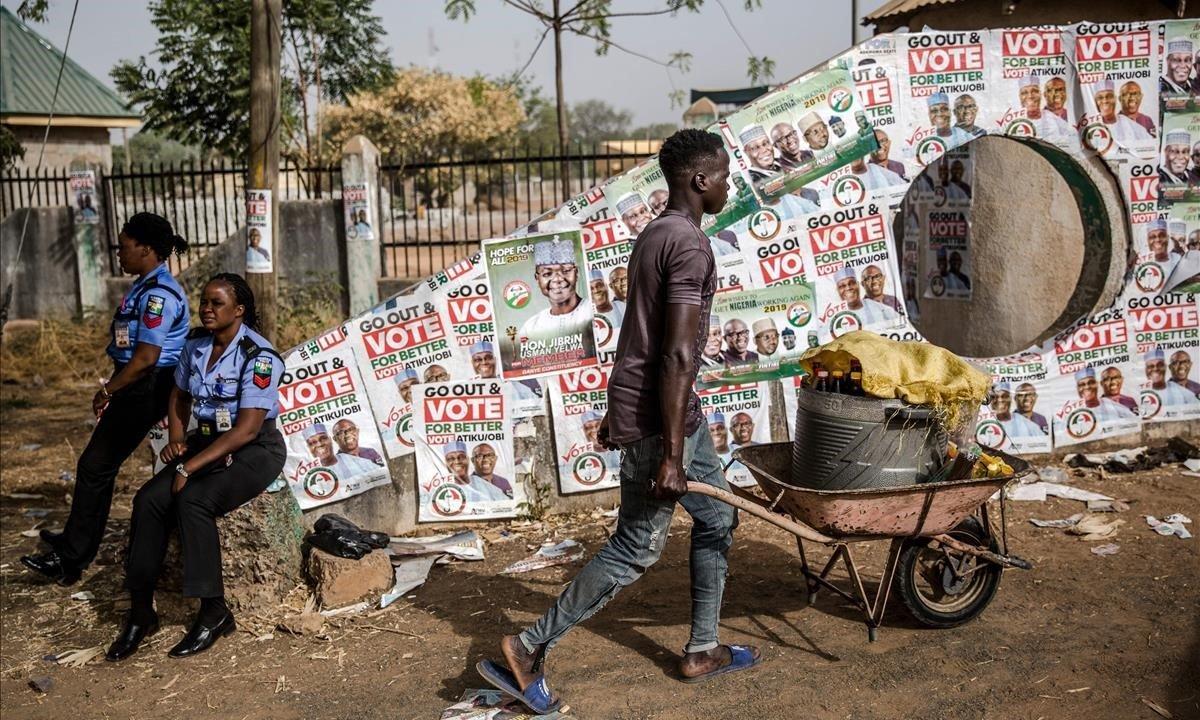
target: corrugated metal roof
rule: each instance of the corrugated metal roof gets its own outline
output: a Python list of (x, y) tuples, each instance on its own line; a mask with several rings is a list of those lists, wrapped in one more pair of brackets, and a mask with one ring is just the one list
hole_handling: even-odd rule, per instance
[(883, 18), (895, 15), (912, 13), (922, 8), (933, 5), (952, 4), (960, 0), (892, 0), (863, 18), (863, 24), (871, 24)]
[[(45, 116), (50, 113), (55, 84), (63, 54), (6, 8), (0, 5), (0, 116), (23, 115)], [(75, 116), (97, 118), (139, 118), (139, 114), (131, 110), (117, 94), (73, 61), (67, 57), (54, 113), (58, 116)]]

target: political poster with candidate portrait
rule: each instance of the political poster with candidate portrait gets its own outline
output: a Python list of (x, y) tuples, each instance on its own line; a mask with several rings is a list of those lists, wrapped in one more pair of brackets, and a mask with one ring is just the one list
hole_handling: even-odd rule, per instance
[[(859, 173), (870, 191), (887, 198), (893, 204), (900, 202), (907, 191), (909, 183), (920, 171), (920, 165), (910, 160), (906, 162), (902, 152), (906, 127), (902, 117), (905, 106), (900, 100), (901, 73), (895, 35), (885, 34), (867, 40), (829, 62), (829, 67), (844, 67), (848, 69), (854, 82), (859, 104), (872, 127), (878, 147), (869, 154), (866, 168)], [(842, 181), (842, 195), (848, 191), (848, 182)], [(840, 194), (835, 192), (831, 195), (836, 202)]]
[(453, 339), (429, 289), (419, 285), (410, 294), (395, 296), (351, 322), (354, 332), (354, 351), (371, 397), (371, 406), (389, 457), (400, 457), (414, 452), (413, 406), (414, 386), (450, 375), (454, 359)]
[(1138, 365), (1141, 395), (1140, 402), (1142, 419), (1147, 423), (1200, 418), (1200, 399), (1195, 398), (1200, 389), (1200, 379), (1192, 364), (1200, 361), (1200, 297), (1193, 293), (1172, 292), (1156, 296), (1132, 296), (1124, 299), (1135, 357), (1134, 362)]
[(274, 271), (273, 258), (273, 222), (272, 205), (273, 201), (272, 190), (266, 189), (247, 189), (245, 193), (246, 209), (246, 273), (270, 273)]
[(342, 199), (344, 210), (344, 224), (346, 238), (354, 240), (371, 240), (376, 236), (372, 227), (373, 217), (371, 210), (371, 200), (368, 185), (361, 184), (343, 184), (342, 189)]
[(423, 384), (416, 389), (415, 427), (417, 440), (418, 520), (422, 522), (446, 522), (515, 517), (518, 505), (525, 502), (524, 487), (516, 479), (509, 394), (498, 379)]
[(619, 487), (620, 453), (600, 446), (597, 439), (601, 421), (607, 410), (608, 368), (595, 367), (565, 372), (548, 380), (551, 399), (560, 493), (567, 494)]
[(1167, 205), (1159, 201), (1159, 188), (1160, 180), (1157, 167), (1154, 163), (1130, 161), (1119, 164), (1119, 181), (1126, 204), (1132, 236), (1133, 253), (1132, 266), (1132, 282), (1127, 284), (1125, 292), (1152, 295), (1157, 294), (1163, 290), (1171, 268), (1166, 267), (1167, 262), (1171, 259), (1167, 223)]
[(891, 224), (887, 207), (873, 200), (861, 205), (807, 216), (800, 231), (803, 238), (804, 261), (808, 277), (815, 287), (817, 328), (821, 344), (855, 330), (880, 331), (903, 324), (905, 313), (898, 283), (899, 277), (891, 234)]
[(76, 224), (93, 225), (101, 222), (95, 199), (95, 172), (90, 170), (70, 171), (69, 182), (74, 202), (74, 220)]
[(704, 388), (775, 380), (800, 374), (799, 356), (818, 341), (815, 288), (809, 283), (794, 283), (740, 292), (717, 294), (714, 298), (709, 321), (709, 332), (702, 353), (696, 387)]
[(1181, 202), (1170, 205), (1166, 224), (1169, 247), (1168, 258), (1161, 263), (1165, 278), (1162, 290), (1169, 292), (1200, 293), (1200, 203)]
[[(660, 215), (667, 208), (668, 186), (657, 158), (653, 157), (623, 174), (609, 180), (602, 189), (612, 217), (623, 225), (630, 238), (636, 238), (649, 222)], [(741, 172), (739, 159), (730, 153), (731, 158), (726, 205), (715, 215), (703, 214), (699, 228), (709, 237), (714, 255), (720, 262), (728, 256), (738, 260), (736, 234), (729, 228), (759, 208), (759, 201), (750, 185), (748, 177)]]
[(293, 349), (285, 358), (285, 371), (280, 382), (278, 426), (284, 437), (287, 453), (283, 474), (301, 509), (307, 509), (342, 500), (390, 482), (390, 476), (382, 450), (383, 444), (373, 419), (367, 391), (352, 349), (352, 330), (340, 327)]
[(805, 75), (727, 116), (721, 124), (721, 131), (730, 153), (741, 152), (749, 165), (749, 179), (758, 197), (764, 202), (776, 201), (788, 194), (801, 191), (807, 185), (856, 159), (860, 160), (879, 147), (870, 120), (859, 104), (854, 83), (847, 68), (834, 67)]
[(1199, 109), (1197, 98), (1200, 93), (1200, 65), (1197, 61), (1197, 55), (1200, 51), (1200, 20), (1192, 19), (1162, 21), (1164, 45), (1161, 54), (1158, 83), (1160, 100), (1163, 110), (1168, 113), (1184, 111), (1194, 111)]
[(905, 105), (904, 116), (907, 125), (903, 149), (905, 159), (925, 168), (950, 149), (963, 145), (997, 127), (997, 115), (990, 102), (993, 90), (992, 67), (999, 57), (991, 52), (990, 30), (977, 31), (945, 32), (929, 31), (897, 35), (903, 70), (901, 86)]
[(997, 114), (995, 131), (1014, 137), (1038, 139), (1055, 145), (1075, 154), (1080, 151), (1079, 135), (1074, 124), (1076, 118), (1073, 38), (1058, 26), (997, 29), (991, 32), (991, 53), (1000, 56), (992, 89)]
[(629, 283), (628, 266), (633, 244), (625, 224), (611, 217), (611, 213), (605, 202), (602, 188), (595, 189), (568, 202), (565, 208), (565, 215), (578, 222), (581, 231), (584, 251), (589, 269), (587, 283), (594, 310), (595, 341), (600, 364), (608, 366), (615, 362), (617, 340), (626, 310)]
[(800, 229), (803, 225), (803, 216), (796, 220), (789, 220), (782, 223), (778, 232), (762, 238), (755, 238), (741, 249), (745, 260), (746, 273), (751, 287), (760, 288), (807, 282), (808, 278), (806, 271), (803, 245), (805, 240)]
[(933, 204), (924, 206), (923, 217), (927, 270), (924, 297), (964, 301), (968, 301), (972, 298), (971, 276), (970, 207), (940, 206)]
[(1090, 318), (1084, 318), (1048, 341), (1041, 351), (1047, 362), (1049, 376), (1045, 384), (1046, 408), (1051, 411), (1054, 447), (1062, 447), (1138, 431), (1141, 423), (1138, 398), (1134, 392), (1135, 368), (1128, 327), (1123, 308), (1111, 308)]
[(697, 391), (702, 411), (713, 441), (714, 448), (724, 468), (727, 481), (740, 487), (751, 487), (757, 485), (748, 469), (743, 464), (732, 459), (732, 453), (741, 447), (772, 442), (769, 397), (766, 383), (750, 383), (701, 390)]
[(1037, 347), (1015, 355), (977, 360), (992, 377), (993, 384), (990, 402), (981, 407), (976, 423), (976, 442), (985, 446), (1018, 455), (1050, 452), (1052, 448), (1052, 432), (1049, 416), (1045, 404), (1039, 401), (1049, 375), (1047, 363)]
[(1159, 200), (1166, 203), (1193, 202), (1200, 201), (1200, 166), (1193, 158), (1194, 148), (1200, 151), (1200, 112), (1165, 113), (1162, 122), (1162, 140), (1158, 166), (1159, 184)]
[(1070, 27), (1067, 32), (1073, 39), (1077, 80), (1081, 95), (1076, 124), (1080, 131), (1083, 145), (1110, 160), (1137, 158), (1152, 159), (1158, 149), (1158, 56), (1157, 25), (1150, 23), (1098, 23), (1084, 22)]
[(556, 232), (483, 241), (483, 255), (495, 318), (501, 377), (507, 380), (536, 378), (599, 364), (595, 339), (594, 310), (587, 282), (589, 272), (580, 230), (564, 230)]

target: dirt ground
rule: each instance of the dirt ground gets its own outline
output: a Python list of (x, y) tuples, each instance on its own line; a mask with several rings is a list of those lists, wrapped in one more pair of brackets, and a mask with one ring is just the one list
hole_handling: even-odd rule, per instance
[[(1033, 572), (1007, 571), (996, 599), (981, 618), (954, 630), (921, 629), (894, 602), (877, 643), (870, 644), (853, 608), (826, 593), (810, 604), (798, 575), (799, 564), (791, 536), (744, 516), (732, 554), (721, 632), (725, 641), (760, 645), (767, 660), (761, 667), (694, 686), (677, 680), (674, 661), (688, 634), (687, 515), (678, 512), (672, 540), (658, 566), (564, 640), (550, 656), (550, 678), (578, 718), (1042, 718), (1160, 718), (1147, 701), (1176, 718), (1200, 718), (1200, 541), (1154, 535), (1141, 516), (1180, 512), (1200, 520), (1200, 482), (1175, 467), (1123, 476), (1072, 470), (1077, 485), (1132, 501), (1113, 556), (1093, 556), (1090, 543), (1027, 523), (1029, 518), (1061, 518), (1083, 510), (1081, 503), (1057, 499), (1011, 505), (1009, 533), (1012, 550), (1036, 564)], [(120, 569), (116, 564), (134, 484), (147, 477), (149, 454), (140, 454), (124, 469), (102, 560), (71, 590), (37, 583), (19, 564), (18, 557), (37, 548), (37, 540), (20, 534), (36, 526), (62, 526), (70, 484), (58, 474), (73, 471), (76, 453), (87, 438), (89, 388), (52, 389), (6, 383), (0, 389), (2, 524), (0, 531), (0, 699), (4, 718), (213, 718), (430, 719), (480, 681), (473, 668), (477, 660), (495, 654), (497, 636), (533, 621), (579, 568), (578, 564), (510, 577), (497, 572), (547, 538), (575, 537), (593, 554), (606, 538), (602, 521), (588, 516), (556, 519), (487, 547), (487, 561), (436, 566), (425, 585), (384, 611), (332, 620), (321, 636), (293, 636), (276, 629), (274, 617), (239, 617), (240, 631), (203, 656), (179, 662), (164, 653), (183, 633), (189, 610), (167, 597), (164, 629), (124, 664), (93, 662), (73, 669), (46, 661), (44, 655), (109, 644), (121, 620)], [(880, 543), (860, 555), (867, 575), (880, 573), (885, 546)], [(54, 680), (46, 694), (29, 687), (31, 678)], [(71, 600), (72, 591), (93, 592), (92, 601)], [(43, 498), (13, 499), (12, 493), (39, 493)]]

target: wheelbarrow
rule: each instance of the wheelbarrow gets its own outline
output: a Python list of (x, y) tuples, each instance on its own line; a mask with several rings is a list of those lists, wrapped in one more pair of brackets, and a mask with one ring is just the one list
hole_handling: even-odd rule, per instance
[[(987, 453), (1001, 457), (1015, 472), (1009, 476), (847, 490), (822, 490), (799, 487), (783, 480), (791, 477), (792, 442), (748, 446), (735, 451), (732, 458), (747, 466), (766, 498), (732, 485), (730, 492), (704, 483), (688, 482), (688, 491), (713, 497), (795, 535), (811, 603), (821, 589), (828, 589), (857, 606), (864, 615), (869, 641), (875, 642), (893, 586), (905, 607), (920, 624), (945, 629), (963, 624), (980, 615), (994, 597), (1004, 568), (1032, 569), (1031, 563), (1008, 553), (1002, 493), (1000, 539), (993, 533), (986, 500), (1006, 485), (1031, 471), (1027, 462), (989, 448)], [(868, 595), (850, 547), (855, 543), (889, 540), (890, 551), (874, 598)], [(820, 572), (809, 566), (804, 541), (826, 545), (834, 550)], [(832, 584), (828, 576), (841, 560), (850, 579), (850, 592)]]

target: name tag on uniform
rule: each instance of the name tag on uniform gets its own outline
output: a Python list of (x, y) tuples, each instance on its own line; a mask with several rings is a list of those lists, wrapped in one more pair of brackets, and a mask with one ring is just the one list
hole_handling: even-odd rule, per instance
[(231, 414), (228, 408), (220, 407), (215, 409), (215, 421), (217, 432), (224, 432), (229, 431), (232, 427), (232, 423)]
[(115, 322), (114, 333), (115, 347), (125, 349), (131, 347), (131, 339), (129, 326), (128, 322), (119, 322)]

